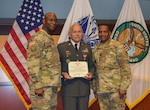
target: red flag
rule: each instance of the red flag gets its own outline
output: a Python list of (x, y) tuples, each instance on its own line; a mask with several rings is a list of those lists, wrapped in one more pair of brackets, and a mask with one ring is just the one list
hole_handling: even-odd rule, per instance
[(3, 49), (2, 50), (0, 56), (1, 65), (4, 71), (11, 81), (15, 88), (20, 98), (26, 107), (29, 108), (31, 104), (29, 96), (28, 81), (28, 77), (29, 77), (27, 68), (27, 64), (26, 57), (27, 59), (26, 49), (28, 41), (28, 40), (34, 33), (38, 31), (42, 23), (43, 15), (44, 15), (43, 12), (42, 6), (40, 0), (24, 0), (22, 5), (21, 8), (20, 8), (11, 30), (9, 34), (8, 40), (6, 42)]

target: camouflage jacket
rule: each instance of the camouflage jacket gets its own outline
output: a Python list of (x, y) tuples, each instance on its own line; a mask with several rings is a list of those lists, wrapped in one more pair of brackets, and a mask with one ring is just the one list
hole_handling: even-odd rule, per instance
[(97, 86), (97, 93), (110, 92), (115, 92), (119, 90), (119, 89), (124, 90), (126, 90), (131, 82), (131, 71), (128, 59), (129, 58), (126, 51), (125, 50), (123, 46), (119, 42), (112, 39), (110, 39), (105, 43), (103, 44), (101, 43), (94, 48), (93, 51), (93, 55), (96, 68), (97, 83), (96, 88)]
[(35, 34), (35, 35), (31, 37), (28, 43), (27, 50), (27, 63), (29, 75), (29, 86), (33, 86), (35, 89), (48, 86), (59, 86), (60, 84), (60, 65), (59, 56), (57, 48), (54, 44), (53, 38), (49, 35), (43, 30), (41, 29), (40, 31)]

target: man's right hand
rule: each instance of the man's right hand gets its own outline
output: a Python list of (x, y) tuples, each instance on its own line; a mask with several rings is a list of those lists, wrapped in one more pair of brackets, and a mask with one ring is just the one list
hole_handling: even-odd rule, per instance
[(42, 88), (38, 89), (35, 89), (35, 94), (39, 96), (43, 96), (44, 94), (44, 89)]
[(62, 72), (62, 75), (66, 80), (73, 79), (73, 77), (69, 76), (67, 72)]

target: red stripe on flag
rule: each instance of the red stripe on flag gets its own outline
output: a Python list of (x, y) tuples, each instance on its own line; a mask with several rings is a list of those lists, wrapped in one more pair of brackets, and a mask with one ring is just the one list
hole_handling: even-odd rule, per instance
[[(26, 51), (26, 50), (18, 37), (18, 36), (15, 32), (13, 28), (12, 27), (10, 34), (11, 32), (12, 38), (13, 38), (15, 42), (18, 47), (18, 48), (21, 52), (25, 58), (27, 58)], [(24, 37), (23, 35), (22, 37)], [(26, 37), (25, 36), (25, 38), (26, 38)]]
[(34, 32), (37, 32), (41, 29), (38, 28), (33, 29), (36, 31)]
[(0, 54), (0, 58), (2, 63), (9, 74), (9, 75), (13, 81), (13, 82), (17, 87), (20, 93), (23, 97), (24, 99), (27, 103), (27, 104), (31, 104), (30, 100), (28, 96), (24, 90), (22, 86), (16, 77), (16, 76), (11, 69), (8, 64), (5, 60), (3, 56)]
[(20, 61), (18, 59), (16, 55), (12, 49), (11, 49), (9, 44), (6, 40), (5, 47), (5, 48), (13, 61), (15, 63), (16, 67), (18, 67), (19, 70), (22, 75), (26, 81), (27, 83), (28, 81), (27, 79), (29, 76), (27, 72)]

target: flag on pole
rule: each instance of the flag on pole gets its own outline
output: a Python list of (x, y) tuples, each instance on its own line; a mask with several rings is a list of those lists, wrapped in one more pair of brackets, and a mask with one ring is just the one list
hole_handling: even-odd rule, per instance
[(132, 77), (132, 81), (127, 91), (127, 98), (126, 103), (130, 109), (131, 108), (132, 108), (145, 98), (150, 92), (150, 66), (149, 68), (150, 62), (150, 57), (149, 44), (150, 46), (149, 39), (149, 34), (143, 15), (138, 0), (125, 0), (121, 11), (119, 16), (112, 33), (112, 38), (121, 42), (124, 46), (129, 56), (129, 60), (131, 67)]
[[(82, 40), (87, 43), (93, 48), (99, 41), (98, 32), (98, 27), (95, 19), (90, 5), (89, 0), (74, 0), (72, 7), (68, 16), (64, 25), (58, 41), (58, 44), (69, 40), (69, 36), (68, 35), (70, 27), (72, 24), (77, 23), (81, 25), (84, 33), (83, 39)], [(95, 99), (94, 94), (92, 90), (91, 89), (91, 93), (89, 99), (90, 99), (89, 102), (89, 107), (96, 101), (96, 97)]]
[(28, 39), (36, 32), (38, 31), (41, 26), (43, 17), (43, 11), (40, 0), (24, 0), (22, 5), (19, 11), (12, 27), (10, 31), (8, 39), (5, 44), (0, 54), (0, 63), (4, 71), (11, 81), (15, 88), (17, 92), (17, 93), (24, 104), (28, 109), (31, 105), (29, 94), (28, 83), (28, 78), (29, 76), (27, 68), (27, 63), (26, 61), (27, 55), (26, 51)]
[(77, 23), (81, 25), (84, 33), (83, 41), (87, 43), (92, 47), (94, 47), (99, 41), (98, 33), (98, 29), (97, 24), (95, 19), (90, 5), (89, 0), (74, 0), (74, 2), (71, 9), (69, 14), (64, 25), (58, 41), (58, 43), (63, 43), (61, 42), (67, 41), (69, 40), (69, 36), (68, 35), (70, 26), (75, 23)]

